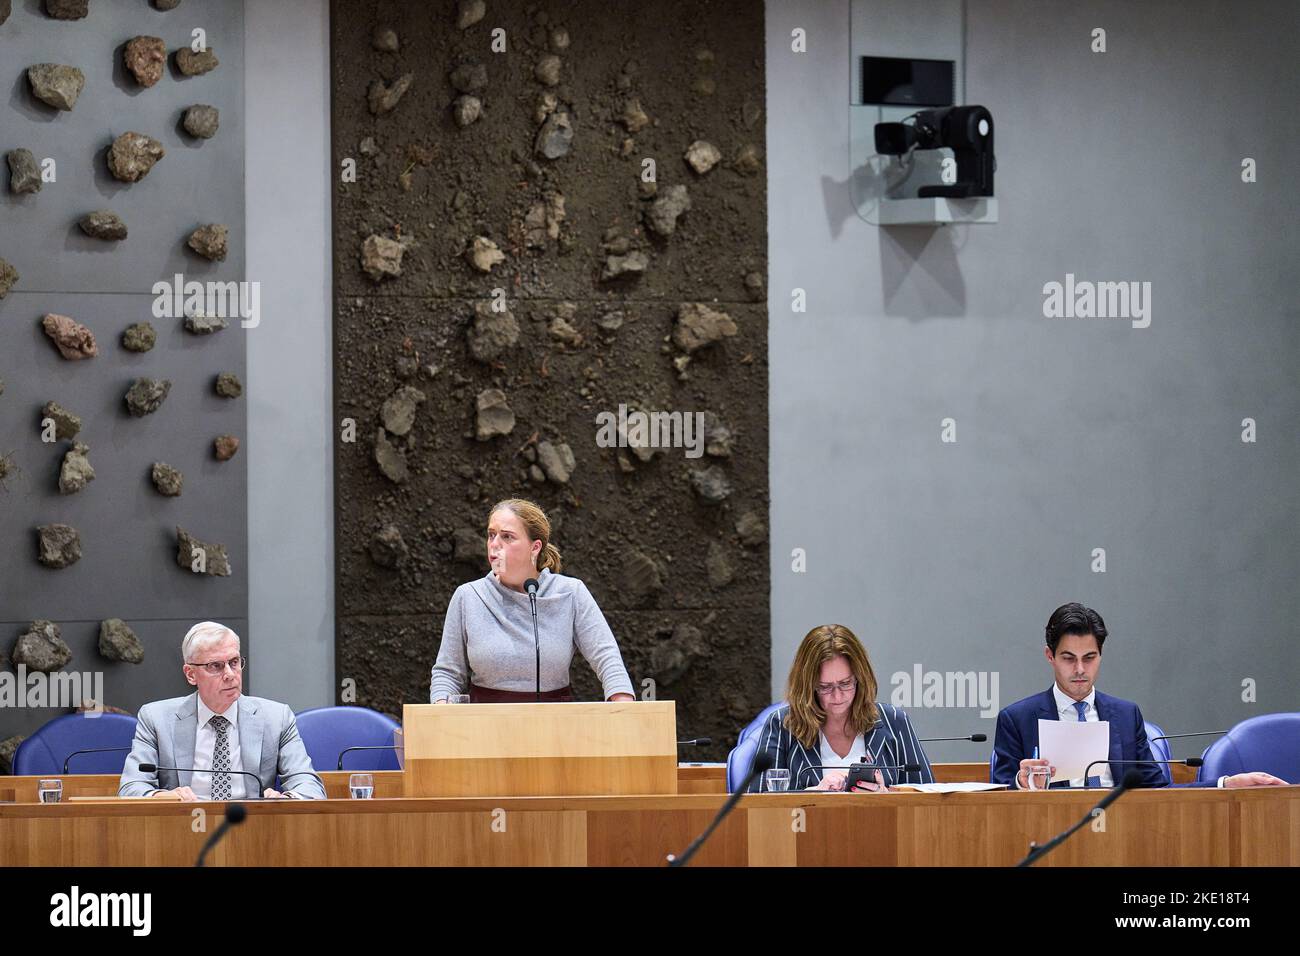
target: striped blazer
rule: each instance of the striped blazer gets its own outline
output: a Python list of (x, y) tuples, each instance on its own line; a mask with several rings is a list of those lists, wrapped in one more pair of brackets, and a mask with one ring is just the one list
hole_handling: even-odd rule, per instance
[[(879, 717), (875, 726), (864, 733), (866, 748), (876, 765), (895, 766), (916, 762), (922, 770), (909, 772), (882, 770), (882, 776), (888, 786), (898, 783), (934, 783), (934, 778), (927, 758), (904, 709), (877, 703)], [(758, 752), (766, 751), (772, 758), (771, 768), (791, 770), (790, 790), (800, 790), (820, 783), (823, 771), (815, 769), (821, 762), (817, 747), (805, 748), (783, 724), (790, 709), (788, 704), (774, 711), (761, 729), (755, 732), (759, 739)], [(750, 783), (749, 792), (758, 792), (763, 788), (760, 776)]]

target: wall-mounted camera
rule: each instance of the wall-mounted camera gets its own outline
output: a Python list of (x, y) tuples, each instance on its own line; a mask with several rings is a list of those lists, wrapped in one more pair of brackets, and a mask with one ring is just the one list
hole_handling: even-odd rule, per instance
[(989, 110), (979, 104), (923, 110), (913, 114), (901, 122), (877, 123), (873, 129), (877, 154), (907, 158), (916, 150), (951, 149), (955, 163), (955, 182), (930, 183), (916, 188), (918, 198), (940, 197), (952, 198), (992, 197), (995, 168), (993, 117)]

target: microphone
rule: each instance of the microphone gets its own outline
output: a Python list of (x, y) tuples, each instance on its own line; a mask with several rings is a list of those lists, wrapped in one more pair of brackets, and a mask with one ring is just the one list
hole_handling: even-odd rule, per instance
[(138, 769), (145, 773), (156, 773), (161, 770), (174, 772), (201, 773), (215, 774), (222, 773), (236, 774), (251, 777), (256, 781), (257, 785), (249, 799), (261, 799), (261, 780), (258, 775), (248, 771), (229, 770), (225, 771), (214, 771), (209, 769), (201, 770), (194, 768), (185, 768), (163, 767), (150, 763), (141, 763)]
[(336, 770), (343, 771), (343, 759), (344, 755), (350, 752), (355, 751), (383, 750), (395, 750), (399, 749), (399, 745), (379, 745), (375, 746), (355, 746), (346, 748), (340, 752)]
[(1108, 792), (1096, 806), (1083, 816), (1081, 820), (1069, 829), (1055, 837), (1046, 844), (1040, 846), (1031, 841), (1029, 854), (1017, 864), (1018, 868), (1031, 865), (1069, 837), (1098, 813), (1103, 811), (1128, 790), (1140, 786), (1142, 776), (1135, 770), (1130, 769), (1124, 775), (1120, 783)]
[(706, 737), (697, 738), (677, 741), (677, 746), (710, 746), (713, 742), (711, 738)]
[(536, 669), (536, 702), (540, 702), (540, 646), (537, 615), (536, 596), (539, 584), (536, 578), (529, 578), (524, 583), (524, 588), (529, 596), (535, 643)]
[(129, 747), (121, 747), (117, 748), (101, 748), (77, 750), (69, 754), (63, 765), (62, 773), (66, 776), (69, 772), (69, 767), (71, 759), (75, 756), (83, 754), (114, 752), (128, 752), (133, 748)]
[(1214, 732), (1199, 732), (1180, 734), (1167, 735), (1151, 738), (1151, 741), (1176, 739), (1199, 736), (1220, 736), (1227, 733), (1226, 731), (1216, 731)]
[(242, 823), (246, 817), (246, 809), (241, 803), (233, 802), (226, 806), (224, 820), (204, 845), (195, 863), (196, 868), (204, 866), (207, 853), (223, 838), (227, 830), (232, 826)]
[(949, 737), (919, 738), (919, 742), (958, 741), (983, 742), (987, 742), (987, 735), (983, 733), (976, 733), (967, 736)]
[(772, 758), (770, 753), (765, 750), (758, 750), (749, 773), (739, 787), (730, 795), (706, 830), (690, 844), (679, 858), (670, 853), (667, 858), (668, 867), (680, 867), (686, 865), (722, 821), (731, 811), (748, 789), (753, 780), (772, 767)]
[[(1129, 761), (1119, 760), (1096, 760), (1087, 765), (1084, 776), (1085, 784), (1088, 778), (1088, 773), (1095, 765), (1107, 763), (1122, 765), (1185, 765), (1191, 767), (1200, 767), (1203, 762), (1202, 758), (1195, 757), (1185, 759), (1164, 761), (1152, 760), (1133, 760)], [(1136, 773), (1136, 771), (1129, 771), (1129, 773)]]

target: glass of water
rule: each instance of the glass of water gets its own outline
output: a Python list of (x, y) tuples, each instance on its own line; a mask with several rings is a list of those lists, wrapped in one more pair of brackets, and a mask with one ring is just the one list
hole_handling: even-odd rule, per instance
[(349, 782), (350, 795), (352, 799), (372, 799), (374, 790), (373, 777), (372, 773), (354, 773), (350, 775)]
[(764, 771), (763, 777), (764, 789), (768, 792), (784, 792), (789, 790), (790, 784), (790, 770), (777, 768)]
[(1028, 789), (1033, 790), (1048, 790), (1050, 785), (1051, 777), (1051, 771), (1050, 767), (1031, 767), (1027, 773), (1028, 785)]
[(38, 800), (42, 803), (56, 803), (61, 802), (62, 788), (62, 783), (60, 779), (41, 779), (38, 783)]
[(456, 694), (448, 697), (448, 702), (454, 704), (466, 704), (470, 703), (470, 695), (466, 694)]

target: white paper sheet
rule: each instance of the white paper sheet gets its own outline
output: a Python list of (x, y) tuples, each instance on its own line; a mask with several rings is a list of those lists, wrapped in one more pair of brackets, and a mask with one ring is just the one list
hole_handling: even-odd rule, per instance
[[(1071, 780), (1084, 777), (1085, 768), (1094, 761), (1107, 760), (1109, 753), (1109, 721), (1088, 722), (1039, 719), (1039, 757), (1050, 761), (1056, 769), (1051, 781)], [(1091, 771), (1091, 776), (1098, 776), (1103, 768), (1098, 764)]]
[(916, 784), (903, 784), (897, 785), (896, 790), (910, 790), (923, 793), (958, 793), (991, 791), (1008, 789), (1007, 785), (977, 782), (952, 782), (948, 783)]

